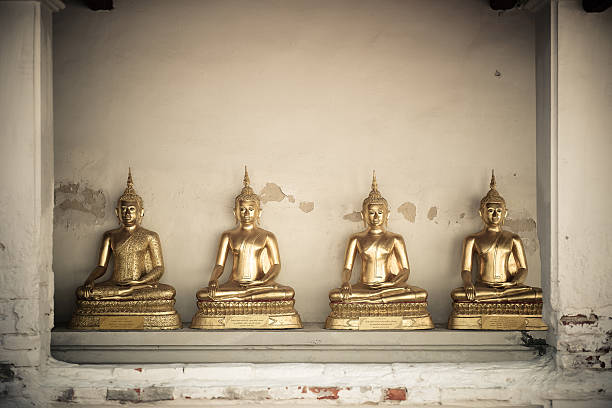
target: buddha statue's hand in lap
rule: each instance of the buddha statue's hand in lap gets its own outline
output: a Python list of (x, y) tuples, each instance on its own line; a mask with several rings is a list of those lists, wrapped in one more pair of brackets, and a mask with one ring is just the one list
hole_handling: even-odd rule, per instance
[[(353, 329), (347, 319), (360, 313), (360, 305), (372, 304), (369, 312), (362, 312), (364, 318), (370, 313), (376, 316), (393, 316), (387, 320), (399, 322), (399, 326), (393, 328), (404, 329), (429, 328), (433, 327), (427, 308), (427, 293), (424, 289), (406, 284), (410, 274), (406, 248), (402, 236), (386, 230), (389, 213), (388, 203), (378, 190), (376, 179), (374, 174), (371, 193), (364, 201), (362, 207), (362, 215), (366, 227), (364, 231), (351, 236), (346, 252), (341, 287), (331, 291), (329, 295), (332, 312), (326, 323), (326, 328)], [(361, 259), (361, 270), (359, 282), (354, 285), (350, 283), (354, 261), (358, 255)], [(406, 327), (401, 321), (408, 316), (416, 317), (419, 323)], [(391, 329), (383, 323), (379, 324), (381, 329)]]
[[(293, 308), (294, 290), (290, 287), (279, 284), (275, 281), (281, 269), (281, 264), (277, 240), (273, 233), (258, 227), (261, 205), (259, 197), (253, 192), (245, 167), (244, 187), (235, 200), (234, 214), (238, 223), (237, 227), (222, 234), (219, 245), (216, 262), (208, 286), (198, 291), (196, 295), (199, 309), (192, 322), (192, 328), (291, 328), (302, 327), (299, 317)], [(242, 326), (235, 327), (230, 325), (228, 317), (238, 314), (253, 314), (251, 321), (245, 320)], [(219, 284), (219, 279), (223, 274), (226, 262), (231, 253), (232, 269), (230, 277), (226, 282)], [(257, 315), (276, 315), (272, 327), (258, 319)], [(223, 324), (218, 324), (220, 317)]]
[[(175, 289), (171, 286), (158, 283), (164, 272), (164, 266), (159, 235), (140, 226), (144, 213), (143, 199), (136, 194), (130, 170), (126, 190), (118, 201), (116, 213), (121, 225), (116, 229), (104, 232), (98, 264), (90, 274), (83, 285), (77, 289), (76, 296), (80, 302), (71, 324), (76, 323), (76, 316), (91, 313), (89, 309), (112, 312), (115, 316), (128, 315), (145, 315), (148, 308), (165, 313), (166, 317), (149, 319), (152, 326), (143, 328), (180, 328), (180, 320), (173, 307), (175, 294)], [(99, 283), (95, 282), (106, 273), (111, 257), (115, 260), (111, 278)], [(124, 301), (136, 301), (131, 311)], [(166, 310), (157, 303), (161, 302), (168, 306)], [(151, 320), (158, 319), (157, 324)], [(123, 312), (116, 312), (119, 308)]]
[[(461, 276), (464, 286), (455, 289), (450, 293), (453, 300), (453, 313), (449, 321), (449, 328), (480, 328), (503, 329), (520, 328), (537, 329), (546, 328), (541, 318), (542, 292), (540, 288), (531, 287), (524, 284), (528, 271), (523, 243), (518, 235), (502, 229), (507, 213), (505, 200), (496, 189), (495, 177), (492, 173), (489, 193), (481, 200), (479, 212), (484, 224), (483, 230), (467, 237), (463, 243)], [(475, 282), (472, 280), (473, 258), (477, 258), (478, 272)], [(490, 324), (485, 323), (494, 321), (487, 317), (484, 324), (481, 315), (487, 316), (493, 314), (502, 316)], [(511, 320), (512, 315), (521, 316), (535, 316), (532, 318)], [(471, 313), (478, 316), (478, 323), (471, 317), (464, 317)], [(499, 304), (495, 308), (486, 304)], [(474, 304), (473, 308), (468, 304)]]

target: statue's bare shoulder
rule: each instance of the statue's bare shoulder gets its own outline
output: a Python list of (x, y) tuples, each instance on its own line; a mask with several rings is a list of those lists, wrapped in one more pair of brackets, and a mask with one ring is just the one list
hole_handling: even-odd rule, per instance
[(109, 230), (103, 233), (103, 239), (111, 238), (112, 237), (121, 230), (121, 228), (117, 228), (115, 229)]
[(404, 240), (403, 236), (400, 234), (387, 231), (385, 234), (385, 236), (389, 238), (395, 240), (393, 241), (398, 241), (403, 242)]
[(256, 233), (257, 231), (260, 236), (264, 236), (267, 239), (271, 239), (275, 241), (276, 241), (276, 238), (274, 234), (270, 231), (260, 228), (256, 228)]
[(521, 239), (519, 235), (511, 231), (505, 230), (502, 231), (504, 238), (509, 239), (515, 240), (519, 240)]
[(368, 231), (366, 230), (359, 232), (352, 235), (351, 236), (349, 239), (350, 241), (355, 240), (361, 240), (367, 237), (368, 235)]
[(484, 237), (484, 231), (480, 231), (476, 233), (474, 233), (469, 235), (464, 238), (464, 246), (471, 245), (478, 241)]

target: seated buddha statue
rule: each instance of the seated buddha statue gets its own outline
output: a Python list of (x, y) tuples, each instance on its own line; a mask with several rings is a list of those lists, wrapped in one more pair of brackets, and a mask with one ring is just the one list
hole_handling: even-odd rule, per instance
[[(77, 302), (77, 309), (70, 324), (71, 329), (173, 329), (181, 327), (180, 319), (174, 308), (175, 289), (171, 286), (158, 283), (164, 272), (164, 266), (159, 235), (140, 226), (144, 213), (143, 200), (135, 191), (130, 169), (125, 191), (119, 199), (115, 211), (120, 223), (120, 227), (104, 233), (101, 246), (98, 264), (89, 275), (84, 284), (76, 290)], [(99, 283), (95, 281), (105, 275), (111, 258), (115, 261), (112, 274), (108, 280)]]
[[(225, 232), (221, 236), (215, 264), (207, 287), (201, 289), (197, 292), (198, 310), (192, 321), (191, 328), (214, 329), (237, 328), (262, 328), (277, 329), (302, 327), (300, 318), (294, 308), (294, 290), (290, 287), (275, 282), (281, 270), (280, 257), (277, 240), (273, 233), (265, 230), (258, 226), (262, 209), (260, 199), (251, 187), (247, 170), (245, 166), (244, 185), (242, 191), (235, 199), (234, 213), (238, 226)], [(227, 281), (219, 285), (219, 279), (223, 274), (226, 262), (231, 253), (232, 269)]]
[[(547, 329), (541, 318), (542, 298), (542, 289), (524, 285), (528, 270), (524, 247), (520, 237), (516, 234), (502, 229), (507, 213), (505, 200), (496, 189), (496, 179), (493, 171), (491, 179), (489, 192), (481, 199), (479, 212), (485, 227), (480, 231), (466, 237), (463, 243), (461, 276), (464, 286), (455, 289), (450, 293), (453, 300), (453, 312), (449, 321), (449, 328), (464, 329), (528, 329), (532, 330)], [(473, 258), (477, 258), (477, 278), (472, 282)]]
[[(373, 174), (372, 188), (369, 195), (363, 202), (361, 212), (366, 229), (350, 237), (345, 256), (341, 287), (330, 291), (329, 298), (332, 311), (326, 322), (326, 328), (341, 329), (421, 329), (433, 327), (427, 308), (427, 293), (424, 289), (407, 284), (410, 272), (405, 243), (401, 235), (387, 231), (389, 208), (387, 201), (379, 192), (375, 174)], [(361, 271), (358, 283), (354, 284), (350, 283), (354, 262), (358, 254), (361, 260)]]

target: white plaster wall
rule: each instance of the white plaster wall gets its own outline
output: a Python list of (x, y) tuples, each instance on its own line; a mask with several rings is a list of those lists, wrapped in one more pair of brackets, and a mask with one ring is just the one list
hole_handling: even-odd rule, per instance
[(0, 370), (8, 363), (18, 367), (44, 365), (49, 354), (50, 328), (52, 324), (52, 288), (53, 282), (51, 266), (52, 254), (53, 206), (53, 142), (51, 47), (52, 22), (50, 9), (36, 1), (26, 2), (19, 1), (0, 3), (0, 161), (0, 290)]
[[(551, 97), (551, 39), (557, 35), (551, 37), (551, 6), (548, 4), (536, 12), (536, 50), (535, 54), (536, 72), (536, 119), (537, 188), (538, 236), (540, 244), (540, 249), (542, 276), (542, 288), (544, 292), (544, 297), (548, 300), (543, 304), (548, 310), (552, 300), (551, 269), (553, 262), (551, 254), (552, 250), (551, 243), (557, 237), (552, 235), (551, 186)], [(550, 315), (550, 309), (545, 312), (549, 327), (554, 325), (555, 318)]]
[(610, 158), (612, 149), (612, 9), (602, 13), (585, 14), (579, 1), (563, 1), (559, 3), (558, 58), (558, 201), (559, 233), (558, 282), (565, 282), (559, 288), (557, 308), (560, 320), (558, 346), (562, 363), (571, 366), (591, 366), (599, 368), (611, 368), (612, 358), (609, 352), (612, 341), (612, 278), (610, 262), (612, 235), (612, 221), (609, 216), (609, 202), (612, 198), (612, 185), (609, 180), (612, 169)]
[[(336, 404), (394, 404), (403, 401), (411, 406), (497, 406), (591, 407), (610, 406), (611, 370), (576, 369), (555, 365), (550, 354), (532, 362), (472, 364), (268, 364), (150, 365), (137, 366), (77, 365), (37, 358), (40, 349), (44, 358), (49, 331), (45, 321), (44, 298), (40, 291), (49, 272), (31, 265), (45, 265), (49, 243), (42, 225), (49, 222), (48, 183), (50, 151), (44, 149), (43, 135), (50, 137), (44, 111), (50, 112), (49, 100), (43, 96), (50, 90), (44, 83), (45, 57), (37, 53), (37, 46), (44, 48), (50, 22), (48, 12), (39, 10), (37, 2), (0, 2), (0, 47), (3, 57), (11, 55), (17, 58), (0, 58), (0, 84), (5, 92), (0, 93), (2, 180), (0, 215), (2, 220), (0, 256), (0, 305), (10, 307), (0, 312), (0, 406), (42, 406), (57, 407), (75, 403), (85, 406), (116, 406), (141, 400), (140, 406), (226, 406), (247, 405), (308, 406)], [(551, 293), (567, 296), (566, 309), (554, 309), (558, 315), (580, 311), (606, 312), (605, 297), (582, 290), (583, 282), (600, 279), (601, 285), (609, 285), (602, 271), (589, 263), (572, 275), (566, 256), (559, 265), (560, 279), (551, 281)], [(595, 121), (604, 129), (610, 129), (606, 118), (581, 111), (574, 117), (581, 125), (585, 141), (595, 140), (606, 150), (598, 132), (586, 132)], [(606, 335), (588, 331), (588, 318), (571, 327), (586, 328), (584, 332), (561, 333), (561, 340), (573, 336), (585, 346), (591, 346), (590, 340)], [(559, 87), (576, 89), (564, 83), (579, 80), (584, 86), (583, 67), (560, 76)], [(601, 22), (570, 7), (560, 14), (573, 17), (569, 21), (585, 19), (601, 29)], [(575, 189), (592, 197), (607, 194), (606, 185), (601, 184), (591, 189), (574, 185)], [(574, 158), (558, 166), (567, 173), (573, 164), (579, 170), (587, 167), (583, 162)], [(592, 252), (592, 262), (607, 260), (607, 252)], [(593, 40), (601, 38), (601, 31), (582, 26)], [(33, 223), (9, 224), (16, 216), (31, 219)], [(589, 231), (579, 230), (576, 235), (583, 243), (589, 240)], [(565, 212), (558, 220), (564, 227), (573, 215)], [(40, 63), (40, 77), (28, 68)], [(595, 101), (605, 101), (598, 92), (591, 90)], [(588, 160), (590, 166), (601, 167), (601, 161)], [(559, 127), (568, 121), (573, 111), (563, 111), (567, 115)], [(601, 223), (595, 230), (602, 233), (608, 225)], [(560, 178), (559, 185), (571, 182), (573, 178)], [(587, 253), (591, 250), (579, 243), (577, 247)], [(581, 37), (580, 45), (593, 43)], [(594, 57), (593, 64), (607, 61)], [(28, 256), (34, 251), (39, 255), (34, 259)], [(113, 187), (113, 192), (119, 194), (121, 188)], [(18, 17), (21, 24), (11, 24)], [(591, 120), (581, 120), (584, 114)]]
[[(612, 150), (612, 52), (612, 9), (600, 14), (587, 14), (582, 11), (579, 2), (560, 2), (559, 9), (559, 211), (560, 228), (559, 279), (570, 279), (581, 285), (561, 287), (560, 299), (562, 310), (596, 311), (612, 317), (612, 306), (610, 294), (612, 287), (612, 270), (607, 259), (598, 254), (610, 254), (612, 238), (612, 221), (609, 216), (609, 202), (612, 198), (612, 184), (609, 180), (612, 169), (610, 154)], [(577, 273), (594, 277), (589, 279), (580, 279)]]
[[(258, 192), (271, 182), (296, 199), (265, 203), (261, 226), (274, 232), (279, 240), (283, 269), (278, 281), (296, 288), (297, 308), (305, 321), (323, 321), (328, 312), (327, 291), (339, 285), (346, 240), (363, 225), (342, 217), (357, 210), (369, 191), (371, 171), (375, 167), (382, 192), (393, 207), (389, 228), (405, 236), (412, 269), (411, 283), (426, 288), (430, 294), (430, 310), (436, 322), (445, 322), (450, 310), (449, 292), (460, 284), (459, 264), (462, 237), (482, 227), (477, 215), (478, 201), (487, 191), (491, 167), (496, 169), (499, 190), (506, 197), (513, 221), (507, 224), (526, 240), (530, 273), (527, 284), (540, 285), (539, 252), (535, 228), (536, 207), (534, 15), (523, 11), (493, 12), (484, 1), (431, 2), (361, 1), (158, 1), (141, 2), (118, 0), (112, 12), (95, 13), (74, 2), (55, 18), (55, 157), (56, 203), (54, 253), (56, 322), (67, 321), (74, 306), (74, 292), (95, 265), (101, 233), (117, 224), (112, 210), (124, 187), (127, 167), (132, 165), (137, 191), (143, 196), (147, 212), (143, 224), (161, 235), (167, 273), (162, 280), (177, 287), (177, 308), (186, 322), (195, 312), (195, 291), (209, 280), (220, 232), (233, 226), (232, 199), (241, 190), (242, 166), (248, 163), (253, 184)], [(416, 204), (416, 219), (411, 223), (397, 209), (407, 201)], [(314, 202), (314, 211), (300, 211), (300, 202)], [(431, 207), (437, 207), (437, 216), (430, 221), (427, 216)]]

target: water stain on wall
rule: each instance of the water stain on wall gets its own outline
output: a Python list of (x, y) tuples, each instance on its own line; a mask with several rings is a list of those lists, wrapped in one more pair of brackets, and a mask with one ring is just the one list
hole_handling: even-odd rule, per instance
[(398, 207), (398, 212), (402, 214), (407, 220), (413, 223), (415, 222), (416, 216), (416, 209), (417, 211), (416, 205), (410, 202), (405, 202)]
[(259, 194), (262, 204), (272, 201), (279, 202), (285, 199), (287, 196), (277, 184), (273, 183), (266, 183), (266, 184)]
[(535, 219), (528, 217), (522, 217), (518, 218), (507, 218), (504, 224), (504, 227), (520, 236), (527, 253), (534, 253), (538, 250), (539, 244), (537, 233), (537, 225)]
[(437, 207), (433, 206), (428, 210), (427, 218), (430, 220), (433, 220), (438, 215), (438, 211)]
[(66, 220), (66, 226), (72, 224), (85, 224), (98, 223), (104, 219), (106, 211), (106, 198), (102, 190), (95, 190), (80, 183), (66, 182), (61, 182), (56, 184), (54, 197), (55, 207), (54, 218), (56, 223)]
[(314, 210), (314, 202), (300, 202), (299, 207), (303, 212), (308, 213)]
[(356, 211), (353, 212), (348, 214), (344, 214), (343, 219), (348, 220), (352, 222), (361, 222), (362, 220), (362, 216), (360, 212)]
[[(262, 204), (269, 202), (281, 202), (286, 198), (288, 202), (292, 204), (296, 202), (296, 197), (293, 195), (288, 195), (283, 192), (281, 187), (277, 184), (268, 182), (260, 192), (259, 194)], [(300, 201), (299, 204), (299, 209), (304, 212), (308, 213), (314, 210), (314, 202), (310, 201)]]

